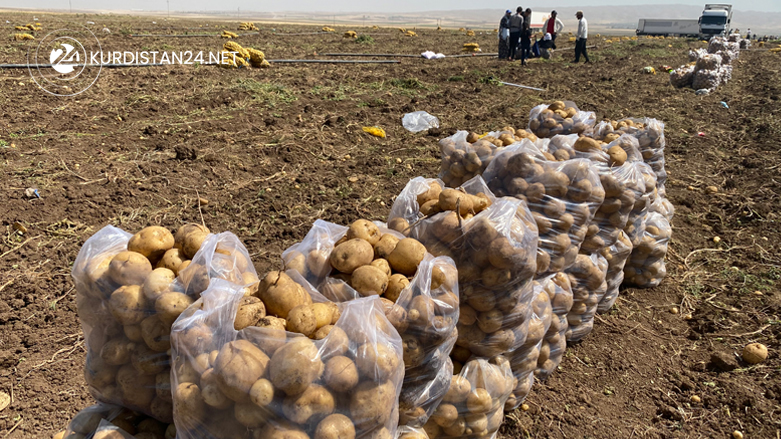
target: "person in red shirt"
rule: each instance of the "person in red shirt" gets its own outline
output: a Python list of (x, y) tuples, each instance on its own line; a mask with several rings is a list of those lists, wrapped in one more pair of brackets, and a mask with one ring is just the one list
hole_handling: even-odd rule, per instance
[(555, 42), (557, 34), (561, 32), (564, 27), (563, 22), (557, 18), (557, 11), (554, 10), (546, 21), (543, 26), (544, 33), (547, 33), (551, 35), (552, 43), (553, 41), (552, 48), (556, 49)]

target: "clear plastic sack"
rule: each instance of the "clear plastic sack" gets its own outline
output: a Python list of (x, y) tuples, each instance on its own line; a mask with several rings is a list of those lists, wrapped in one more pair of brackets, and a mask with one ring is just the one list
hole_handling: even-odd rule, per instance
[[(491, 356), (514, 350), (525, 342), (525, 326), (530, 316), (530, 303), (532, 299), (531, 282), (536, 269), (536, 224), (524, 201), (507, 197), (496, 200), (479, 175), (463, 185), (461, 189), (442, 188), (437, 180), (418, 178), (411, 180), (394, 203), (389, 220), (390, 227), (404, 231), (423, 242), (432, 254), (448, 256), (454, 259), (458, 268), (460, 307), (457, 345), (479, 356)], [(414, 206), (420, 206), (417, 212)]]
[[(421, 427), (398, 426), (397, 434), (396, 439), (429, 439), (427, 434), (425, 430)], [(452, 371), (451, 373), (451, 379), (452, 377)]]
[(542, 381), (546, 380), (557, 368), (566, 350), (567, 343), (566, 334), (568, 327), (567, 316), (573, 305), (573, 295), (569, 277), (563, 271), (538, 280), (543, 289), (548, 295), (550, 299), (552, 315), (550, 324), (542, 343), (535, 373), (535, 379)]
[[(328, 433), (341, 437), (394, 437), (398, 422), (398, 398), (404, 373), (401, 338), (385, 316), (382, 303), (377, 297), (361, 298), (339, 305), (339, 318), (323, 338), (315, 340), (277, 328), (252, 326), (236, 331), (235, 321), (244, 293), (241, 287), (221, 280), (212, 282), (199, 301), (187, 309), (174, 325), (172, 332), (173, 389), (174, 411), (179, 439), (271, 438), (275, 437), (302, 438)], [(294, 271), (289, 271), (301, 288), (310, 293), (315, 304), (324, 299)]]
[(597, 312), (604, 313), (610, 310), (616, 301), (619, 295), (619, 289), (624, 279), (624, 266), (632, 251), (632, 244), (627, 234), (622, 231), (617, 241), (612, 245), (601, 250), (600, 253), (606, 259), (608, 266), (606, 277), (607, 287), (606, 293), (601, 299), (597, 308)]
[(638, 162), (637, 164), (638, 170), (644, 181), (645, 191), (640, 198), (637, 199), (627, 221), (627, 225), (633, 223), (639, 218), (646, 215), (652, 205), (659, 197), (656, 183), (657, 179), (656, 174), (650, 165), (644, 162)]
[(597, 306), (606, 292), (607, 288), (606, 277), (608, 266), (606, 259), (601, 255), (597, 253), (589, 255), (578, 254), (575, 264), (565, 271), (570, 279), (573, 295), (573, 305), (567, 316), (568, 326), (566, 336), (567, 342), (575, 342), (581, 340), (590, 333), (593, 328), (593, 320), (597, 310)]
[(210, 234), (206, 228), (196, 225), (185, 225), (174, 235), (162, 227), (149, 227), (133, 235), (111, 226), (104, 227), (84, 243), (74, 263), (72, 274), (76, 287), (78, 312), (85, 336), (87, 351), (85, 377), (92, 395), (99, 401), (131, 408), (168, 423), (172, 422), (169, 355), (171, 326), (185, 308), (198, 298), (202, 285), (208, 285), (213, 276), (222, 276), (237, 280), (249, 290), (257, 287), (257, 276), (246, 249), (232, 233)]
[[(401, 233), (387, 229), (383, 223), (355, 222), (348, 228), (318, 220), (302, 242), (295, 245), (282, 254), (287, 267), (309, 275), (309, 279), (330, 301), (346, 302), (368, 295), (380, 293), (387, 315), (402, 337), (404, 350), (405, 376), (399, 404), (401, 425), (419, 427), (424, 424), (448, 389), (452, 368), (448, 356), (457, 338), (456, 330), (459, 314), (459, 298), (458, 275), (453, 259), (446, 257), (435, 257), (426, 252), (420, 261), (406, 274), (399, 272), (400, 267), (392, 254), (405, 238)], [(375, 241), (371, 266), (383, 266), (386, 286), (379, 287), (382, 291), (368, 291), (360, 277), (361, 267), (356, 268), (351, 275), (337, 270), (332, 262), (333, 252), (340, 253), (340, 247), (335, 244), (358, 235), (372, 236)], [(373, 233), (360, 235), (357, 225), (362, 225), (362, 230), (371, 229)]]
[(596, 211), (604, 200), (605, 192), (593, 164), (588, 159), (573, 159), (561, 161), (551, 161), (537, 148), (527, 142), (505, 148), (492, 162), (483, 175), (490, 189), (498, 196), (511, 196), (525, 201), (532, 213), (539, 231), (537, 275), (542, 276), (564, 270), (573, 264)]
[(706, 70), (696, 70), (693, 77), (692, 86), (695, 90), (699, 90), (703, 89), (712, 91), (720, 85), (722, 81), (722, 76), (718, 69)]
[(473, 358), (466, 362), (452, 379), (449, 389), (443, 401), (423, 428), (430, 439), (447, 438), (456, 438), (469, 439), (484, 438), (491, 439), (495, 438), (504, 419), (504, 405), (514, 386), (514, 379), (508, 360), (502, 356), (487, 358)]
[(690, 62), (696, 62), (700, 58), (708, 54), (707, 50), (703, 48), (697, 48), (699, 49), (694, 49), (689, 51), (688, 53), (688, 57)]
[(661, 213), (650, 212), (647, 216), (634, 224), (635, 233), (631, 235), (633, 248), (631, 255), (624, 268), (625, 284), (643, 288), (651, 288), (659, 285), (666, 275), (665, 257), (667, 252), (667, 247), (672, 231), (668, 220)]
[(638, 141), (638, 147), (644, 161), (651, 166), (656, 175), (656, 186), (660, 194), (665, 195), (664, 185), (667, 179), (665, 168), (664, 150), (666, 145), (664, 133), (664, 123), (656, 119), (646, 118), (628, 118), (616, 121), (604, 121), (599, 123), (594, 131), (594, 138), (606, 141), (612, 141), (613, 137), (628, 134), (634, 136)]
[(596, 116), (594, 112), (587, 112), (579, 110), (575, 103), (568, 101), (556, 101), (549, 105), (544, 104), (536, 106), (530, 111), (528, 129), (540, 138), (549, 138), (556, 135), (581, 134), (589, 132), (593, 127), (596, 121)]
[(534, 280), (533, 285), (534, 299), (532, 303), (532, 316), (528, 325), (526, 342), (514, 352), (507, 354), (516, 383), (512, 392), (505, 403), (505, 411), (509, 412), (519, 407), (530, 393), (534, 382), (534, 373), (539, 360), (544, 339), (551, 325), (553, 317), (551, 299), (548, 293), (544, 288), (544, 284)]
[(116, 405), (99, 403), (82, 410), (73, 418), (65, 430), (60, 434), (63, 439), (76, 439), (81, 438), (104, 439), (175, 439), (176, 429), (174, 425), (163, 423), (155, 419)]
[(721, 66), (722, 62), (721, 56), (715, 53), (709, 53), (698, 58), (695, 65), (696, 70), (714, 70)]
[[(616, 138), (607, 138), (612, 141), (608, 144), (600, 143), (601, 141), (585, 137), (572, 139), (573, 136), (565, 136), (563, 141), (558, 140), (563, 136), (555, 136), (549, 145), (549, 150), (555, 155), (560, 152), (557, 148), (561, 147), (565, 153), (559, 157), (589, 159), (599, 176), (605, 195), (603, 202), (597, 210), (590, 224), (580, 249), (582, 253), (590, 254), (612, 245), (618, 239), (618, 235), (626, 225), (629, 215), (635, 204), (645, 193), (645, 181), (637, 165), (643, 161), (638, 148), (638, 141), (633, 136), (624, 134)], [(571, 145), (566, 144), (571, 140), (575, 140)], [(574, 157), (569, 155), (574, 151)]]
[(431, 128), (439, 128), (439, 119), (436, 117), (424, 111), (414, 111), (416, 112), (406, 113), (402, 119), (402, 126), (408, 131), (415, 133), (427, 130)]
[(505, 147), (522, 141), (526, 139), (538, 145), (545, 143), (530, 131), (519, 129), (515, 130), (511, 127), (506, 127), (502, 131), (490, 132), (482, 136), (464, 131), (459, 131), (447, 138), (440, 140), (441, 160), (440, 177), (447, 187), (458, 187), (467, 181), (480, 174), (486, 169), (495, 155)]
[(670, 83), (674, 86), (680, 88), (687, 87), (691, 86), (693, 81), (695, 69), (695, 65), (683, 65), (673, 70), (670, 74)]
[(662, 196), (658, 196), (651, 204), (649, 207), (650, 212), (660, 213), (662, 215), (671, 223), (675, 212), (674, 206), (667, 198)]

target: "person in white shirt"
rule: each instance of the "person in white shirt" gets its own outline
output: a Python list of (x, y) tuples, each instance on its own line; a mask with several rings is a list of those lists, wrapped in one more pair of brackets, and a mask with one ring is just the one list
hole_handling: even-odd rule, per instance
[(581, 54), (584, 56), (586, 64), (590, 62), (587, 52), (586, 46), (588, 34), (588, 28), (586, 19), (585, 19), (582, 11), (577, 11), (576, 16), (578, 20), (578, 27), (576, 37), (575, 54), (575, 58), (574, 62), (577, 63), (579, 62)]
[(552, 43), (552, 48), (556, 49), (555, 45), (556, 35), (563, 30), (564, 26), (562, 21), (557, 18), (557, 11), (552, 11), (550, 16), (545, 22), (543, 26), (543, 32), (546, 34), (550, 34)]

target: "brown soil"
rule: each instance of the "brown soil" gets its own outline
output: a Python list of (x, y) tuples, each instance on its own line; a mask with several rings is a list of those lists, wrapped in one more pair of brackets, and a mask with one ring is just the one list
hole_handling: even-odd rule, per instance
[[(0, 223), (4, 229), (0, 249), (0, 390), (13, 394), (13, 403), (0, 413), (0, 439), (47, 437), (65, 426), (76, 412), (92, 403), (81, 373), (85, 353), (69, 270), (80, 247), (89, 236), (109, 223), (132, 231), (156, 223), (172, 229), (185, 222), (202, 220), (214, 231), (233, 231), (246, 243), (259, 273), (280, 266), (280, 251), (303, 237), (316, 218), (344, 224), (360, 217), (384, 220), (394, 197), (412, 176), (436, 176), (439, 166), (438, 139), (460, 128), (479, 132), (525, 124), (531, 107), (546, 100), (569, 99), (600, 117), (652, 116), (667, 123), (668, 193), (677, 210), (668, 260), (668, 278), (657, 289), (624, 291), (615, 308), (598, 318), (593, 334), (569, 349), (558, 373), (536, 388), (527, 401), (530, 410), (509, 413), (501, 438), (707, 437), (725, 438), (738, 429), (748, 438), (775, 438), (781, 435), (781, 384), (779, 366), (781, 250), (779, 160), (781, 72), (778, 54), (748, 50), (735, 64), (732, 81), (706, 97), (670, 87), (665, 74), (643, 75), (642, 67), (687, 63), (686, 51), (702, 43), (679, 40), (645, 40), (603, 44), (603, 38), (591, 38), (600, 45), (592, 65), (568, 64), (572, 52), (526, 67), (484, 57), (429, 61), (404, 58), (399, 65), (277, 65), (268, 70), (224, 70), (202, 65), (104, 71), (95, 86), (77, 98), (52, 97), (37, 89), (24, 70), (0, 71)], [(395, 29), (356, 28), (359, 34), (377, 34), (371, 46), (342, 39), (340, 35), (274, 36), (266, 25), (260, 34), (239, 38), (239, 43), (264, 50), (269, 58), (315, 58), (314, 52), (457, 53), (463, 43), (476, 41), (487, 51), (495, 51), (496, 35), (467, 37), (455, 31), (420, 31), (417, 38), (404, 37)], [(78, 16), (79, 22), (94, 21), (113, 30), (100, 38), (105, 50), (219, 50), (220, 38), (130, 38), (124, 35), (152, 25), (135, 17)], [(400, 124), (402, 114), (422, 109), (440, 117), (442, 133), (408, 134)], [(768, 345), (771, 353), (768, 362), (748, 367), (734, 355), (754, 340)], [(27, 45), (7, 40), (0, 49), (0, 62), (24, 62)], [(724, 353), (738, 368), (722, 373), (711, 364), (712, 353)], [(494, 84), (491, 78), (548, 89), (542, 94)], [(389, 137), (379, 140), (362, 132), (361, 126), (383, 126)], [(173, 29), (208, 24), (181, 20), (168, 24)], [(8, 16), (15, 25), (31, 21), (30, 13)], [(286, 26), (278, 32), (314, 31), (314, 27)], [(23, 192), (37, 187), (41, 198), (27, 199)], [(200, 212), (197, 206), (199, 196), (210, 201)], [(40, 15), (45, 30), (56, 26)], [(711, 184), (719, 189), (714, 195), (704, 191)]]

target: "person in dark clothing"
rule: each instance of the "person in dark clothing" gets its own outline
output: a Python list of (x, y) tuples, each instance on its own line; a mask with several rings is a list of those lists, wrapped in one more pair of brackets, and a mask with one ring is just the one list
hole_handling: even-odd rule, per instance
[(516, 53), (518, 48), (523, 24), (524, 20), (522, 7), (518, 7), (516, 10), (516, 14), (513, 14), (510, 18), (510, 32), (509, 36), (510, 52), (510, 59), (517, 59)]
[(500, 59), (508, 59), (510, 50), (509, 38), (510, 24), (510, 18), (512, 15), (512, 11), (507, 10), (505, 14), (500, 21), (499, 30), (498, 57)]
[(531, 38), (532, 32), (530, 27), (531, 25), (531, 18), (532, 12), (530, 8), (527, 8), (524, 13), (523, 17), (524, 17), (521, 34), (521, 55), (522, 65), (526, 65), (526, 59), (531, 58)]

